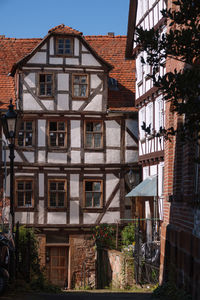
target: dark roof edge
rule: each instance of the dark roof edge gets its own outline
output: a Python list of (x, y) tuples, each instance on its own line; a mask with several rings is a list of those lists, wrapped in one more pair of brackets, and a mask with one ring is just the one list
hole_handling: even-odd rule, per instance
[(128, 27), (127, 30), (127, 41), (126, 45), (125, 58), (128, 59), (133, 59), (133, 46), (134, 36), (136, 24), (136, 20), (137, 10), (138, 0), (130, 0), (129, 9)]

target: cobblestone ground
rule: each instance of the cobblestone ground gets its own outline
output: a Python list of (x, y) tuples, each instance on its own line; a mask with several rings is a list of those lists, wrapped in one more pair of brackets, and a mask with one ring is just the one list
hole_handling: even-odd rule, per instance
[(1, 300), (12, 300), (10, 299), (19, 300), (102, 300), (100, 299), (107, 300), (130, 300), (128, 299), (135, 300), (153, 300), (152, 295), (151, 293), (114, 293), (104, 292), (100, 293), (80, 292), (65, 292), (67, 293), (57, 294), (35, 294), (19, 295), (1, 296)]

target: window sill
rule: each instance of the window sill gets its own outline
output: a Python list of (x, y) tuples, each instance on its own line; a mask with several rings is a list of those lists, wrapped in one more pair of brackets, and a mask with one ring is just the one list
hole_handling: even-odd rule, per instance
[(88, 208), (90, 207), (85, 207), (81, 209), (84, 211), (82, 212), (98, 212), (96, 211), (101, 212), (103, 212), (103, 207), (99, 207), (93, 208), (95, 207)]
[(88, 100), (89, 97), (88, 96), (86, 97), (78, 97), (72, 96), (72, 100), (79, 101), (79, 100), (82, 101)]
[(102, 148), (88, 148), (84, 147), (84, 150), (88, 152), (103, 152), (104, 149)]
[(15, 207), (15, 212), (34, 212), (35, 211), (34, 207)]
[(38, 95), (38, 98), (42, 100), (53, 100), (56, 98), (53, 96), (44, 96)]

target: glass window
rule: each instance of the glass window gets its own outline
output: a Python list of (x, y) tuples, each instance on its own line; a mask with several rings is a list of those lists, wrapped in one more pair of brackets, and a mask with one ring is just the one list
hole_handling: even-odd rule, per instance
[(53, 74), (39, 74), (39, 95), (42, 96), (52, 97), (53, 95)]
[(63, 121), (50, 121), (49, 124), (49, 146), (54, 147), (65, 147), (66, 145), (66, 123)]
[(103, 137), (102, 122), (100, 121), (87, 121), (85, 124), (85, 147), (88, 148), (95, 149), (102, 148), (103, 146)]
[(63, 208), (65, 205), (66, 201), (66, 182), (65, 180), (51, 181), (50, 179), (49, 184), (49, 207), (52, 208)]
[(85, 188), (85, 207), (92, 208), (98, 208), (102, 207), (102, 181), (85, 180), (84, 182)]
[(62, 55), (71, 55), (73, 52), (73, 40), (70, 38), (58, 38), (57, 41), (57, 54)]
[(33, 140), (33, 136), (34, 132), (33, 127), (33, 122), (31, 121), (22, 121), (21, 126), (18, 133), (18, 145), (21, 146), (33, 146), (34, 141)]
[(28, 182), (27, 180), (23, 181), (19, 180), (21, 181), (16, 181), (16, 195), (17, 207), (33, 207), (33, 181), (29, 180)]
[(84, 98), (88, 97), (88, 75), (73, 75), (73, 97)]

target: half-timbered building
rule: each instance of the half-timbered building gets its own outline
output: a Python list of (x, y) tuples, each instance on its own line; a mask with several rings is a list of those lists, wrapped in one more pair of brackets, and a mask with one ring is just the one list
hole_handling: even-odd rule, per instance
[[(126, 57), (129, 59), (136, 59), (136, 98), (135, 102), (138, 109), (139, 139), (139, 162), (142, 167), (142, 176), (144, 180), (150, 176), (157, 175), (156, 188), (157, 191), (149, 201), (146, 196), (139, 199), (139, 202), (143, 202), (143, 208), (142, 217), (150, 218), (155, 217), (151, 203), (156, 197), (159, 198), (158, 204), (159, 214), (155, 216), (162, 219), (163, 215), (163, 203), (162, 205), (163, 187), (164, 161), (164, 142), (163, 137), (156, 137), (156, 133), (160, 131), (160, 127), (164, 128), (164, 103), (162, 94), (159, 92), (158, 88), (153, 85), (153, 80), (148, 75), (152, 73), (151, 66), (146, 63), (144, 65), (142, 58), (146, 61), (146, 53), (140, 51), (139, 45), (135, 44), (136, 37), (135, 30), (136, 26), (147, 30), (160, 28), (160, 35), (164, 32), (166, 27), (165, 20), (162, 15), (161, 11), (166, 7), (166, 1), (162, 0), (139, 0), (130, 0), (127, 43), (126, 50)], [(165, 73), (165, 67), (161, 67), (158, 72), (161, 76)], [(145, 124), (149, 129), (149, 133), (147, 134), (142, 127)], [(143, 195), (142, 190), (140, 195)]]
[[(95, 252), (89, 234), (92, 226), (102, 223), (115, 224), (121, 220), (131, 217), (131, 202), (125, 199), (125, 195), (128, 191), (126, 180), (127, 173), (131, 171), (136, 185), (139, 178), (138, 166), (137, 117), (137, 110), (134, 106), (134, 61), (128, 61), (124, 60), (126, 41), (126, 36), (114, 36), (113, 32), (105, 36), (84, 36), (78, 31), (64, 25), (60, 25), (50, 30), (44, 39), (11, 39), (0, 36), (0, 98), (2, 111), (6, 109), (8, 101), (11, 96), (15, 101), (17, 110), (22, 114), (22, 120), (15, 148), (15, 181), (14, 185), (15, 197), (15, 222), (37, 228), (39, 232), (41, 262), (46, 266), (49, 279), (54, 283), (67, 286), (80, 285), (84, 265), (90, 285), (95, 284)], [(7, 158), (8, 173), (6, 195), (9, 199), (9, 158)]]

